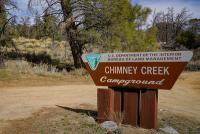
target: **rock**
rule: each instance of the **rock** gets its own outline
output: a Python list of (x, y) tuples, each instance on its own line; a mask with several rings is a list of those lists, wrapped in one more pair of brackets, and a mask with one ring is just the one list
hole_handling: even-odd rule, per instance
[(116, 123), (112, 121), (106, 121), (102, 123), (99, 125), (103, 128), (108, 130), (109, 131), (115, 131), (117, 128), (118, 127)]
[(160, 111), (165, 111), (162, 109), (160, 109)]
[(87, 122), (92, 123), (92, 124), (96, 123), (94, 118), (90, 116), (87, 118)]
[(169, 126), (167, 126), (163, 128), (160, 128), (160, 130), (168, 134), (179, 134), (175, 129)]

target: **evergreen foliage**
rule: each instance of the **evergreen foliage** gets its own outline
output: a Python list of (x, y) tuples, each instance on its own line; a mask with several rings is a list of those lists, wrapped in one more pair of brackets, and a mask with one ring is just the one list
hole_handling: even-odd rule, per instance
[[(142, 26), (145, 24), (147, 17), (151, 12), (152, 11), (148, 8), (142, 8), (142, 7), (138, 5), (134, 5), (134, 7), (128, 0), (110, 1), (105, 0), (102, 0), (98, 1), (98, 6), (94, 9), (93, 14), (87, 12), (85, 16), (85, 23), (86, 27), (90, 26), (91, 25), (98, 24), (97, 26), (95, 25), (94, 27), (87, 30), (83, 31), (83, 33), (87, 34), (88, 40), (88, 42), (101, 48), (102, 48), (102, 51), (114, 52), (137, 51), (155, 51), (158, 49), (156, 41), (156, 28), (151, 28), (147, 29), (147, 31), (142, 30)], [(99, 17), (94, 18), (94, 14)]]
[(9, 23), (11, 22), (14, 17), (12, 16), (9, 18), (8, 19), (9, 10), (5, 8), (7, 7), (5, 6), (10, 7), (17, 8), (13, 5), (14, 3), (10, 0), (1, 0), (0, 5), (0, 56), (1, 58), (4, 52), (5, 51), (6, 51), (8, 47), (14, 47), (14, 44), (12, 40), (12, 32), (13, 32), (10, 27)]

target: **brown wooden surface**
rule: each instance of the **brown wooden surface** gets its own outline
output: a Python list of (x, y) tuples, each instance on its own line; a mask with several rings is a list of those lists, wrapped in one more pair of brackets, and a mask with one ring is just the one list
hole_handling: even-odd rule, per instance
[[(92, 78), (94, 82), (97, 86), (101, 86), (120, 87), (126, 87), (124, 88), (130, 87), (136, 89), (171, 89), (178, 77), (184, 68), (187, 64), (187, 62), (149, 62), (151, 63), (145, 62), (123, 62), (119, 64), (119, 62), (113, 62), (111, 63), (107, 62), (102, 62), (101, 64), (100, 62), (96, 70), (91, 70), (90, 65), (89, 67), (88, 63), (85, 63), (86, 67)], [(138, 68), (136, 74), (115, 74), (111, 73), (107, 74), (105, 72), (105, 67), (111, 67), (109, 66), (116, 67), (121, 66), (125, 67), (130, 66), (136, 67)], [(129, 83), (129, 84), (124, 86), (122, 83), (118, 84), (115, 82), (102, 82), (100, 81), (103, 76), (106, 76), (108, 80), (109, 79), (129, 80), (137, 80), (141, 81), (145, 80), (152, 81), (159, 81), (164, 80), (162, 84), (146, 84), (138, 83), (140, 84), (135, 83), (133, 84)], [(161, 75), (147, 74), (145, 75), (141, 73), (141, 68), (143, 67), (169, 67), (169, 75)]]
[(154, 89), (156, 90), (142, 90), (141, 96), (141, 100), (140, 107), (141, 105), (140, 114), (140, 127), (148, 129), (156, 129), (157, 127), (157, 115), (158, 99), (158, 90)]
[(97, 91), (97, 102), (98, 116), (97, 118), (99, 122), (107, 121), (108, 120), (112, 120), (113, 108), (114, 110), (113, 106), (114, 108), (114, 93), (112, 89), (103, 89), (98, 88)]
[(125, 124), (129, 124), (133, 126), (138, 126), (138, 95), (139, 95), (137, 90), (131, 90), (131, 92), (127, 90), (123, 90), (123, 105), (124, 119), (123, 123)]
[(120, 113), (122, 109), (122, 90), (118, 88), (119, 89), (115, 88), (114, 89), (114, 112), (116, 112)]
[(128, 124), (133, 126), (137, 126), (148, 129), (156, 129), (157, 127), (157, 117), (158, 97), (158, 90), (142, 89), (142, 90), (126, 88), (110, 88), (108, 89), (98, 89), (97, 92), (97, 102), (98, 116), (97, 118), (99, 122), (101, 122), (109, 120), (113, 120), (113, 116), (114, 112), (119, 113), (123, 113), (124, 117), (123, 122), (123, 124)]

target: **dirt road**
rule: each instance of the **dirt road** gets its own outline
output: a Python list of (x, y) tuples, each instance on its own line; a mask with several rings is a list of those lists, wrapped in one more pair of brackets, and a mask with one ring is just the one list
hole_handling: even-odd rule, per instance
[(29, 116), (33, 113), (38, 111), (39, 110), (44, 107), (58, 107), (55, 105), (66, 106), (78, 106), (76, 105), (87, 103), (87, 104), (96, 105), (96, 89), (94, 85), (66, 85), (64, 86), (37, 87), (19, 88), (8, 88), (0, 89), (0, 119), (7, 120), (11, 120), (19, 118), (24, 118)]
[[(0, 120), (10, 120), (29, 117), (33, 113), (39, 110), (44, 107), (57, 107), (56, 105), (73, 107), (77, 106), (81, 104), (90, 104), (96, 106), (96, 87), (93, 85), (66, 85), (62, 86), (54, 86), (34, 87), (12, 88), (0, 88)], [(166, 110), (189, 117), (193, 117), (200, 121), (200, 73), (183, 73), (173, 88), (173, 89), (169, 91), (165, 90), (159, 90), (159, 110)]]

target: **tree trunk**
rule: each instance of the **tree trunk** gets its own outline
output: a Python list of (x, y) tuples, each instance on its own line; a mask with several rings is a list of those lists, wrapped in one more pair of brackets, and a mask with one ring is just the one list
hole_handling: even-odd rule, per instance
[(81, 57), (83, 52), (82, 51), (82, 47), (80, 46), (79, 45), (76, 41), (70, 40), (70, 44), (69, 42), (71, 50), (74, 62), (74, 64), (75, 68), (79, 68), (83, 67), (82, 61)]
[[(69, 42), (69, 43), (71, 50), (73, 58), (75, 68), (79, 68), (83, 67), (83, 62), (81, 57), (83, 53), (82, 46), (83, 45), (80, 45), (77, 39), (77, 33), (76, 35), (77, 29), (76, 25), (75, 27), (75, 22), (72, 21), (68, 27), (66, 27), (67, 39)], [(70, 4), (70, 0), (61, 0), (61, 7), (63, 12), (64, 18), (64, 22), (66, 22), (68, 18), (74, 17), (71, 15), (73, 11), (72, 12), (72, 8)]]
[(68, 39), (72, 54), (75, 68), (82, 68), (83, 66), (83, 62), (81, 57), (83, 53), (82, 46), (83, 45), (80, 45), (78, 40), (77, 39), (77, 38), (76, 29), (77, 31), (76, 27), (74, 27), (72, 26), (67, 33), (67, 35)]

